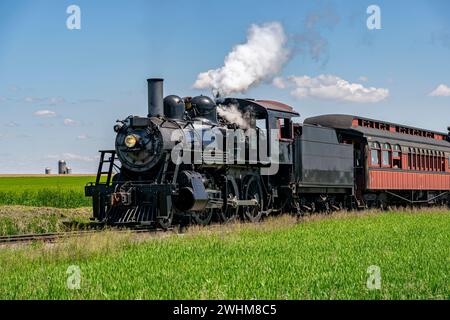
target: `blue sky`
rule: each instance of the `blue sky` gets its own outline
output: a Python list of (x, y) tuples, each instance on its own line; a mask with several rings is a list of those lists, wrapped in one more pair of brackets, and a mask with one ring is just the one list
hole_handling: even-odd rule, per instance
[[(286, 47), (290, 50), (289, 60), (284, 63), (277, 76), (284, 80), (308, 76), (308, 94), (301, 97), (292, 93), (296, 86), (281, 89), (267, 79), (236, 95), (254, 98), (279, 100), (293, 106), (301, 115), (300, 121), (309, 116), (327, 113), (350, 113), (442, 131), (449, 127), (450, 96), (445, 96), (450, 85), (450, 2), (445, 0), (413, 1), (312, 1), (225, 1), (108, 1), (0, 0), (0, 173), (42, 173), (47, 165), (56, 171), (57, 160), (64, 157), (75, 172), (95, 172), (97, 151), (114, 147), (114, 134), (112, 128), (116, 120), (132, 114), (146, 115), (146, 77), (165, 77), (165, 94), (191, 95), (210, 94), (210, 89), (194, 90), (193, 85), (200, 73), (223, 66), (225, 57), (237, 45), (247, 42), (247, 31), (252, 24), (280, 23), (287, 38)], [(312, 94), (312, 88), (322, 75), (330, 75), (347, 83), (360, 85), (369, 90), (388, 90), (388, 95), (371, 102)], [(81, 7), (81, 30), (70, 30), (66, 28), (67, 8), (71, 3)], [(381, 10), (382, 30), (367, 30), (367, 6), (377, 4)], [(439, 85), (443, 85), (440, 96), (429, 96)], [(308, 53), (311, 46), (317, 49), (315, 56)]]

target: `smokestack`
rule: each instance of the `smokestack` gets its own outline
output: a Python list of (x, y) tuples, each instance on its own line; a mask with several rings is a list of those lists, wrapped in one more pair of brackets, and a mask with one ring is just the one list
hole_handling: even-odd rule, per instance
[(163, 91), (163, 79), (159, 78), (153, 78), (147, 79), (148, 87), (148, 117), (159, 116), (164, 116)]

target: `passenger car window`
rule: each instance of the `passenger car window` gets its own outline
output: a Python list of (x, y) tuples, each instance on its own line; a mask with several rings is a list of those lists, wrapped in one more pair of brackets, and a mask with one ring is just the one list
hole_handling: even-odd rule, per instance
[(385, 143), (383, 144), (382, 153), (382, 166), (386, 167), (390, 167), (391, 165), (391, 161), (392, 151), (391, 146), (389, 143)]
[(394, 169), (398, 169), (402, 168), (402, 164), (401, 149), (400, 145), (394, 145), (393, 147), (392, 160), (392, 164)]
[(371, 149), (370, 151), (371, 157), (371, 161), (370, 165), (372, 166), (379, 167), (380, 165), (380, 144), (377, 142), (371, 142), (369, 145)]
[(385, 166), (390, 166), (390, 151), (384, 150), (382, 152), (382, 165)]
[(379, 165), (380, 164), (379, 161), (379, 151), (377, 150), (371, 150), (371, 164), (375, 166), (375, 165)]

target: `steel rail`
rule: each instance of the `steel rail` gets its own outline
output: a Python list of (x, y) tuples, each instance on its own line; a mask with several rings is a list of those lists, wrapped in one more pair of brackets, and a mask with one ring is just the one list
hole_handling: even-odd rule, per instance
[[(39, 241), (50, 242), (65, 238), (76, 237), (94, 234), (100, 233), (108, 231), (119, 233), (124, 233), (128, 232), (133, 233), (149, 233), (149, 234), (163, 231), (165, 230), (160, 229), (107, 229), (105, 230), (86, 230), (66, 232), (46, 233), (24, 234), (18, 235), (14, 235), (0, 236), (0, 244), (21, 243), (31, 242), (35, 241)], [(170, 231), (170, 229), (166, 231)]]

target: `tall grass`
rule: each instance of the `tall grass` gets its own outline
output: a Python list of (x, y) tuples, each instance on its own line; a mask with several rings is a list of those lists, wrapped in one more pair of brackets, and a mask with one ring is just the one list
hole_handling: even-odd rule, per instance
[(84, 186), (96, 178), (92, 176), (52, 176), (50, 177), (0, 177), (0, 205), (19, 205), (41, 207), (70, 208), (75, 208), (91, 206), (91, 199), (84, 196)]
[[(450, 299), (450, 292), (448, 284), (450, 241), (450, 211), (430, 211), (424, 212), (395, 212), (357, 215), (353, 214), (307, 220), (297, 223), (291, 218), (272, 219), (260, 224), (235, 224), (204, 229), (192, 229), (185, 235), (136, 241), (133, 237), (122, 237), (113, 233), (100, 234), (92, 238), (75, 239), (52, 246), (40, 245), (0, 249), (2, 269), (0, 280), (0, 299)], [(81, 273), (81, 286), (79, 290), (70, 290), (67, 286), (67, 268), (71, 265), (79, 266)], [(379, 266), (381, 273), (381, 287), (372, 291), (366, 286), (369, 266)]]
[(90, 222), (91, 212), (90, 208), (71, 209), (45, 208), (17, 206), (0, 206), (0, 236), (36, 233), (44, 233), (68, 231), (75, 229), (80, 229), (84, 227)]

